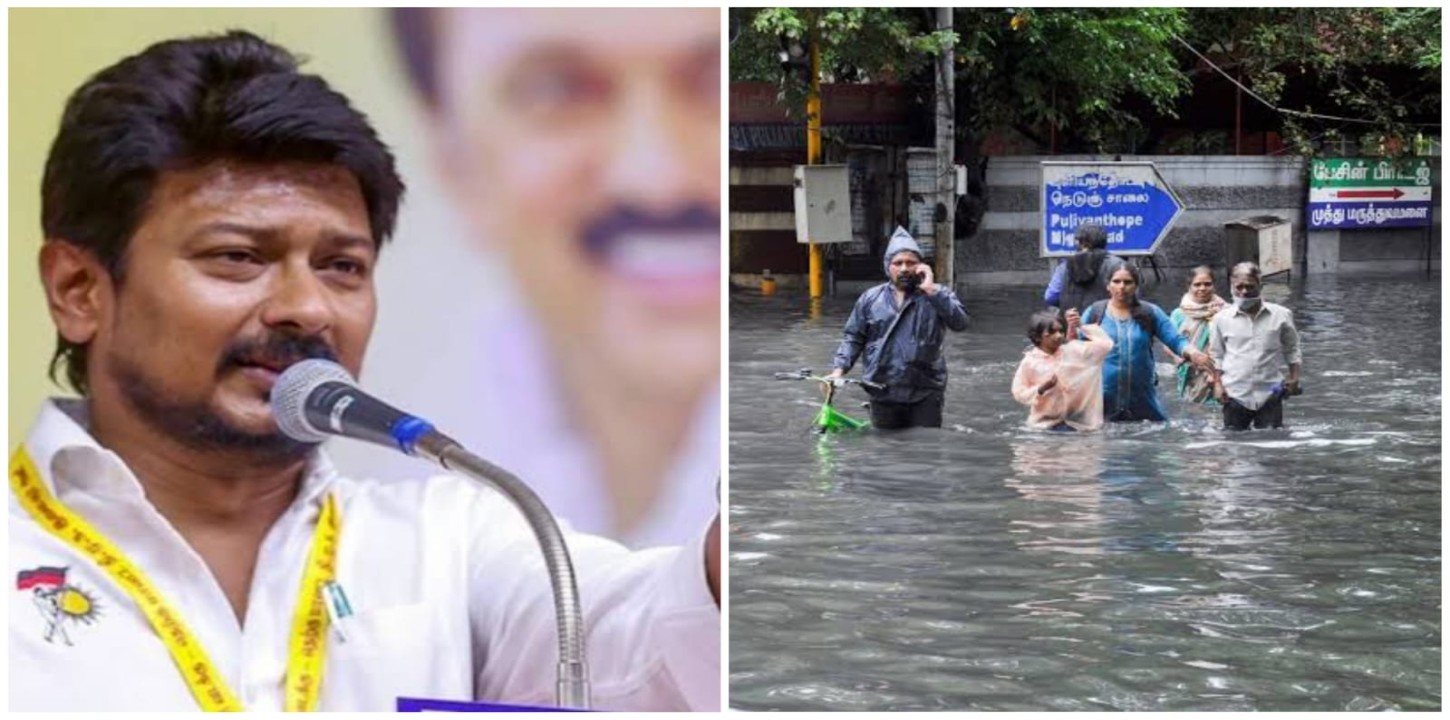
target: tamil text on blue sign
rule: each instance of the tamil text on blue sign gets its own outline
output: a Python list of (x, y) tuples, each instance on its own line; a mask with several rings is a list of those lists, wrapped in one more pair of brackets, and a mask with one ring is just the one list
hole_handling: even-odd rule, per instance
[(1076, 251), (1075, 230), (1085, 223), (1097, 224), (1107, 231), (1109, 252), (1121, 255), (1144, 255), (1153, 253), (1183, 209), (1182, 204), (1152, 163), (1140, 162), (1106, 163), (1042, 162), (1042, 231), (1041, 254), (1048, 257), (1070, 255)]
[(1378, 158), (1329, 158), (1312, 160), (1309, 186), (1308, 225), (1309, 229), (1339, 229), (1423, 227), (1430, 223), (1432, 196), (1432, 170), (1427, 158), (1390, 159)]

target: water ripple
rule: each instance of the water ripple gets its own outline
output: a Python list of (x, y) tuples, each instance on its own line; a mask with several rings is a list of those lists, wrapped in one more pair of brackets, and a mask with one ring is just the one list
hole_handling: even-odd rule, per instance
[[(1239, 434), (1221, 432), (1216, 412), (1170, 400), (1171, 423), (1116, 426), (1096, 435), (1045, 435), (1021, 429), (1025, 412), (1007, 394), (1036, 287), (967, 294), (974, 328), (952, 336), (946, 351), (952, 376), (942, 430), (821, 437), (809, 434), (815, 389), (770, 378), (773, 371), (827, 366), (852, 299), (829, 300), (816, 320), (796, 298), (737, 295), (731, 299), (730, 436), (730, 706), (747, 710), (1233, 710), (1436, 710), (1440, 709), (1440, 292), (1438, 278), (1330, 279), (1292, 286), (1270, 282), (1267, 298), (1294, 308), (1303, 339), (1306, 393), (1286, 404), (1287, 429)], [(859, 416), (859, 395), (850, 390), (840, 408)]]

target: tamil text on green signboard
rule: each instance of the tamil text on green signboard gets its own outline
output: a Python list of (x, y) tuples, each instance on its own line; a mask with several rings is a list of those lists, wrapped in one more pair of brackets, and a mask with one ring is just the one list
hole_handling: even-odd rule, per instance
[(1382, 158), (1328, 158), (1312, 160), (1309, 188), (1308, 229), (1336, 229), (1422, 227), (1429, 225), (1432, 200), (1432, 169), (1427, 158), (1386, 159)]

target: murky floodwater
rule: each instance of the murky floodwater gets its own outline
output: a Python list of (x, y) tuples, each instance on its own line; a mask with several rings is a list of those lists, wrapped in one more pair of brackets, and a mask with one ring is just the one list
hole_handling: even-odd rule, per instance
[[(950, 381), (943, 429), (823, 437), (808, 434), (818, 391), (805, 383), (773, 380), (771, 373), (805, 367), (826, 371), (853, 297), (829, 301), (816, 322), (800, 297), (737, 294), (730, 307), (730, 705), (737, 709), (1222, 710), (1355, 710), (1440, 708), (1441, 615), (1440, 286), (1439, 275), (1268, 282), (1264, 296), (1294, 309), (1303, 344), (1305, 394), (1286, 402), (1284, 430), (1225, 435), (1216, 413), (1168, 399), (1172, 423), (1117, 426), (1096, 435), (1050, 435), (1021, 430), (1027, 412), (1008, 393), (1039, 287), (979, 291), (966, 298), (975, 325), (948, 340)], [(862, 417), (860, 392), (849, 388), (839, 405)]]

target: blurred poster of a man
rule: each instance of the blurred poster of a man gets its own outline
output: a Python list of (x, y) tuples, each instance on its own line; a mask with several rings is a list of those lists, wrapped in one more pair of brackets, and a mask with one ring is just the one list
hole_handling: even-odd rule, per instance
[(717, 512), (712, 489), (719, 472), (720, 234), (720, 23), (717, 9), (402, 9), (392, 10), (391, 20), (411, 79), (426, 108), (431, 145), (444, 181), (477, 246), (490, 252), (505, 272), (505, 302), (485, 309), (448, 307), (451, 332), (468, 335), (465, 377), (453, 378), (455, 412), (468, 420), (449, 432), (531, 484), (555, 511), (579, 530), (604, 534), (636, 547), (682, 542)]

